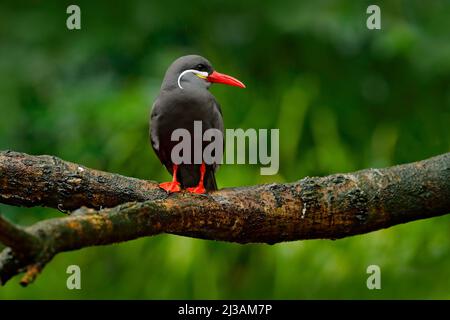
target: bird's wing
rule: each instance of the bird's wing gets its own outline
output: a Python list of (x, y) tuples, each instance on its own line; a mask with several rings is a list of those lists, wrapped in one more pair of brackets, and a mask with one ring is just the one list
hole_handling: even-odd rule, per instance
[(165, 166), (167, 162), (165, 156), (160, 150), (160, 138), (158, 133), (159, 131), (159, 127), (158, 129), (159, 122), (158, 120), (160, 116), (161, 112), (161, 104), (159, 103), (159, 99), (158, 99), (153, 103), (150, 119), (150, 127), (149, 131), (150, 141), (153, 149), (160, 160)]
[[(211, 101), (213, 101), (213, 116), (212, 127), (217, 129), (221, 131), (222, 132), (223, 142), (223, 146), (222, 155), (224, 154), (225, 148), (225, 142), (224, 125), (221, 107), (219, 103), (217, 102), (215, 98)], [(214, 164), (213, 167), (214, 171), (216, 171), (220, 165), (221, 164)]]

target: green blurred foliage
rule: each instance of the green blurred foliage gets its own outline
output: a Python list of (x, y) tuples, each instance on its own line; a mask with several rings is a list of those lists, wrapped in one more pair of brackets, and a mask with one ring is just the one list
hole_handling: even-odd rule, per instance
[[(178, 56), (194, 53), (206, 56), (218, 70), (235, 76), (247, 83), (247, 90), (216, 86), (211, 89), (222, 105), (226, 128), (280, 128), (280, 173), (275, 176), (261, 176), (257, 165), (224, 165), (216, 176), (220, 187), (291, 181), (307, 176), (328, 174), (414, 161), (450, 151), (450, 5), (449, 1), (377, 1), (382, 11), (382, 31), (369, 31), (366, 27), (368, 1), (255, 1), (144, 1), (2, 1), (0, 7), (0, 148), (35, 154), (50, 154), (91, 167), (145, 179), (164, 180), (170, 178), (151, 150), (148, 141), (148, 115), (166, 68)], [(363, 298), (450, 298), (450, 218), (445, 216), (337, 241), (320, 240), (268, 245), (239, 245), (164, 235), (111, 246), (91, 248), (57, 255), (33, 285), (26, 289), (19, 287), (17, 277), (0, 289), (0, 298), (110, 299), (199, 298)], [(57, 211), (40, 208), (29, 209), (1, 206), (0, 211), (16, 222), (28, 225), (45, 218), (62, 216)], [(82, 10), (82, 31), (70, 31), (65, 27), (67, 5), (77, 3)], [(65, 286), (67, 265), (78, 264), (82, 271), (82, 291), (68, 291)], [(382, 271), (382, 290), (368, 290), (366, 269), (369, 264), (378, 264)]]

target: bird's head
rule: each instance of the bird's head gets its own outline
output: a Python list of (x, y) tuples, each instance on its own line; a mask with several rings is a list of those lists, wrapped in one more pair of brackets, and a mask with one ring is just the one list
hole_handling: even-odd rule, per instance
[(184, 86), (189, 85), (208, 88), (211, 83), (219, 83), (245, 88), (245, 86), (242, 82), (231, 76), (215, 71), (210, 62), (205, 58), (198, 55), (186, 55), (188, 56), (183, 56), (174, 61), (167, 71), (163, 83), (163, 87), (168, 88), (175, 88), (184, 89)]

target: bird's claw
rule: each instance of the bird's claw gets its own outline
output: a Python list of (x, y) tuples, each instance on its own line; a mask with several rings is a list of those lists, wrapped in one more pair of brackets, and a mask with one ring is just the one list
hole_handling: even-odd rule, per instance
[(159, 184), (159, 187), (163, 189), (169, 193), (181, 192), (181, 187), (179, 182), (165, 182)]
[(185, 189), (189, 192), (199, 194), (204, 194), (206, 193), (206, 189), (202, 186), (198, 186), (196, 187), (192, 187)]

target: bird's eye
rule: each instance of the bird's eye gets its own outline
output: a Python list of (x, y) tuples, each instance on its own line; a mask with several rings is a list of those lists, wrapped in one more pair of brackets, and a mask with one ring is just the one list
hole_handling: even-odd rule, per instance
[(206, 66), (203, 64), (199, 64), (196, 66), (196, 70), (202, 71), (206, 70)]

